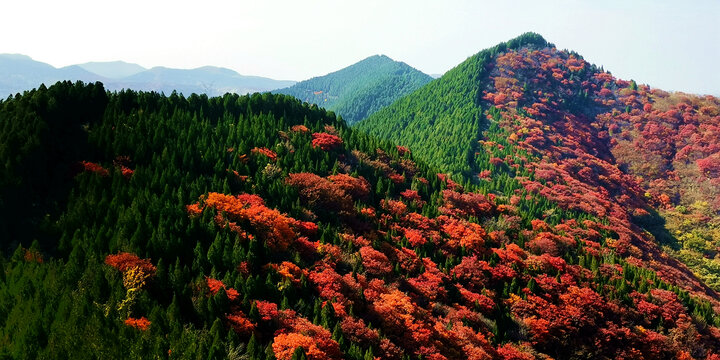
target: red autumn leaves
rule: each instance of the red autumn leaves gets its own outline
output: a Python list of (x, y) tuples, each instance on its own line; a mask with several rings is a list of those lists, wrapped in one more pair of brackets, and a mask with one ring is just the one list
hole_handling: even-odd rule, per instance
[(245, 237), (249, 236), (245, 229), (263, 238), (271, 249), (286, 249), (295, 239), (299, 231), (304, 230), (306, 226), (301, 222), (266, 206), (262, 198), (256, 195), (242, 194), (235, 196), (211, 192), (198, 203), (187, 206), (187, 210), (190, 215), (198, 216), (206, 208), (211, 208), (217, 211), (216, 222), (221, 226), (225, 226)]
[(147, 259), (141, 259), (135, 254), (124, 252), (120, 252), (122, 253), (108, 255), (105, 260), (106, 264), (122, 272), (125, 272), (134, 268), (138, 268), (146, 274), (154, 274), (157, 268)]
[(139, 318), (129, 318), (124, 321), (125, 325), (135, 328), (142, 331), (148, 330), (151, 323), (147, 318), (143, 317)]
[[(80, 161), (78, 164), (79, 170), (83, 172), (88, 172), (96, 174), (101, 177), (107, 177), (111, 174), (109, 170), (98, 163), (94, 162), (86, 161)], [(134, 170), (129, 167), (131, 161), (128, 156), (118, 156), (113, 160), (113, 164), (123, 177), (129, 179), (133, 176)]]
[(312, 209), (316, 209), (346, 214), (352, 212), (354, 203), (352, 199), (363, 199), (370, 193), (370, 184), (362, 177), (357, 178), (344, 174), (331, 175), (326, 178), (324, 178), (312, 173), (294, 173), (289, 175), (286, 181), (287, 184), (298, 189), (301, 199)]
[(337, 148), (343, 144), (342, 140), (339, 136), (324, 132), (319, 133), (312, 133), (312, 144), (313, 148), (320, 148), (321, 150), (328, 151)]
[[(122, 252), (117, 254), (113, 254), (106, 256), (105, 263), (123, 273), (123, 282), (128, 291), (128, 297), (121, 304), (121, 308), (128, 304), (132, 304), (135, 298), (136, 292), (145, 284), (145, 280), (154, 276), (157, 268), (151, 263), (149, 259), (142, 259), (132, 253)], [(138, 318), (128, 317), (124, 322), (127, 326), (135, 328), (142, 331), (148, 330), (151, 323), (145, 316)]]

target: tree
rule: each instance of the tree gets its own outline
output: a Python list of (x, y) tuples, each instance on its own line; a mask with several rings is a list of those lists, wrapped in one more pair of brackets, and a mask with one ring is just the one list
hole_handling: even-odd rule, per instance
[(386, 255), (368, 246), (363, 246), (365, 247), (360, 248), (359, 252), (362, 259), (363, 265), (367, 272), (374, 275), (383, 275), (387, 274), (392, 271), (392, 267), (389, 260)]

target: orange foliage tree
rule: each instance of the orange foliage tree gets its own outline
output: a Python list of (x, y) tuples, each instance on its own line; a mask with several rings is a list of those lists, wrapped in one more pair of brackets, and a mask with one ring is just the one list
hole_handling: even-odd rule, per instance
[(198, 214), (208, 207), (218, 210), (218, 219), (221, 226), (227, 226), (239, 233), (245, 234), (238, 224), (250, 226), (257, 234), (262, 236), (271, 249), (284, 250), (291, 244), (296, 235), (296, 227), (302, 223), (281, 213), (277, 210), (268, 208), (260, 196), (248, 194), (242, 194), (235, 196), (212, 192), (206, 196), (204, 202), (188, 205), (188, 211), (191, 215)]
[(336, 135), (331, 134), (322, 132), (324, 133), (312, 133), (312, 146), (315, 148), (319, 147), (321, 150), (327, 151), (332, 150), (342, 145), (343, 143), (342, 139)]
[(131, 318), (133, 317), (129, 318), (124, 321), (125, 325), (138, 329), (143, 331), (148, 330), (151, 323), (148, 319), (144, 317), (138, 318)]

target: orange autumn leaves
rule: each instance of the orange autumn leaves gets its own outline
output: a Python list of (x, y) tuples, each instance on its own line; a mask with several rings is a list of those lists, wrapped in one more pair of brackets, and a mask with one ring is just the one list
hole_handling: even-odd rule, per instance
[[(271, 305), (269, 309), (266, 302), (262, 307), (270, 312), (265, 314), (261, 311), (263, 318), (275, 323), (279, 328), (272, 343), (272, 348), (276, 358), (279, 360), (290, 360), (293, 354), (298, 347), (302, 347), (309, 360), (342, 359), (342, 354), (339, 344), (333, 339), (329, 330), (319, 325), (314, 324), (305, 318), (299, 315), (294, 310), (278, 310)], [(258, 309), (261, 308), (261, 301), (257, 303)], [(327, 302), (324, 306), (330, 306)]]
[(270, 160), (272, 161), (276, 161), (277, 159), (277, 153), (267, 148), (263, 147), (255, 147), (250, 151), (254, 154), (264, 155), (266, 157)]
[[(146, 285), (146, 280), (154, 276), (157, 268), (151, 263), (149, 259), (140, 259), (137, 255), (126, 252), (108, 255), (105, 260), (106, 264), (120, 271), (123, 275), (123, 284), (126, 289), (126, 297), (118, 306), (119, 311), (123, 311), (131, 312), (139, 291)], [(151, 323), (148, 319), (144, 317), (138, 318), (129, 317), (123, 322), (128, 326), (144, 331), (148, 329)]]
[(225, 292), (227, 297), (231, 302), (236, 300), (239, 296), (238, 291), (232, 288), (226, 287), (222, 281), (212, 278), (207, 278), (206, 281), (209, 289), (212, 295), (216, 295), (222, 287)]
[(281, 213), (277, 210), (268, 208), (264, 203), (263, 199), (256, 195), (242, 194), (235, 196), (212, 192), (203, 197), (199, 203), (188, 205), (187, 210), (191, 216), (197, 216), (206, 208), (211, 208), (217, 210), (216, 222), (222, 226), (226, 226), (244, 236), (248, 236), (241, 226), (252, 229), (255, 234), (262, 237), (271, 249), (285, 250), (293, 241), (299, 232), (308, 227), (302, 222)]
[(231, 313), (225, 315), (227, 325), (237, 333), (243, 335), (247, 335), (253, 332), (257, 325), (250, 321), (244, 313), (237, 307), (237, 301), (240, 296), (239, 292), (233, 288), (227, 286), (220, 280), (206, 276), (206, 282), (210, 295), (214, 296), (218, 294), (222, 288), (226, 296), (231, 305)]
[(130, 269), (137, 268), (147, 274), (154, 275), (156, 268), (148, 259), (141, 259), (135, 254), (124, 252), (120, 252), (122, 253), (108, 255), (105, 260), (106, 264), (124, 273)]
[[(110, 171), (99, 163), (87, 161), (81, 161), (77, 164), (79, 168), (78, 170), (82, 172), (88, 172), (96, 174), (101, 177), (106, 177), (110, 176)], [(113, 164), (123, 177), (129, 179), (134, 175), (134, 170), (129, 167), (131, 161), (128, 156), (118, 156), (113, 160)]]
[(136, 318), (131, 318), (133, 317), (129, 318), (124, 321), (125, 325), (144, 331), (148, 330), (151, 323), (146, 317)]

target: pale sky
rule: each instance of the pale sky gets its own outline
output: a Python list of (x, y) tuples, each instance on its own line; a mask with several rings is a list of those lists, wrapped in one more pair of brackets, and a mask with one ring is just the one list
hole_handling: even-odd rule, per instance
[(245, 75), (257, 75), (277, 79), (300, 80), (334, 71), (374, 54), (384, 54), (431, 74), (444, 72), (481, 50), (528, 31), (537, 32), (560, 48), (573, 50), (617, 76), (667, 90), (720, 95), (720, 0), (562, 0), (550, 1), (528, 0), (447, 0), (443, 1), (403, 0), (258, 0), (250, 1), (192, 0), (125, 0), (121, 1), (89, 0), (5, 0), (0, 8), (0, 53), (21, 53), (57, 67), (92, 61), (124, 60), (148, 67), (159, 66), (191, 68), (207, 65), (227, 67)]

